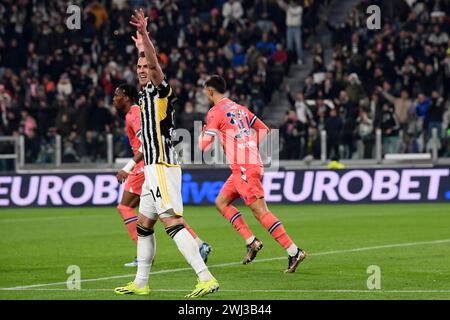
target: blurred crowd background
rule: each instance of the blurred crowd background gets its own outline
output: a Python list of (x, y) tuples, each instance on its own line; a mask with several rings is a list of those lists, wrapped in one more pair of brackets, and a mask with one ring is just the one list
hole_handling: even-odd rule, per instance
[[(62, 136), (63, 162), (106, 162), (106, 134), (114, 134), (114, 157), (129, 157), (131, 152), (123, 127), (123, 115), (116, 114), (111, 102), (115, 87), (124, 82), (137, 84), (135, 67), (137, 54), (131, 36), (134, 30), (129, 21), (133, 9), (143, 7), (150, 18), (149, 31), (157, 46), (164, 71), (178, 96), (176, 123), (178, 127), (194, 131), (193, 120), (203, 120), (210, 106), (202, 92), (202, 83), (209, 74), (220, 74), (226, 78), (229, 88), (229, 96), (263, 117), (275, 91), (282, 90), (289, 97), (290, 105), (283, 123), (279, 124), (282, 147), (281, 159), (301, 159), (308, 155), (320, 158), (320, 130), (327, 129), (329, 158), (372, 158), (376, 128), (382, 128), (384, 152), (420, 152), (428, 150), (432, 128), (438, 128), (440, 156), (448, 157), (450, 153), (448, 133), (450, 119), (449, 106), (450, 51), (449, 40), (449, 1), (399, 0), (384, 11), (381, 31), (368, 30), (365, 23), (368, 1), (363, 1), (349, 13), (346, 23), (332, 26), (319, 12), (319, 7), (332, 1), (298, 0), (154, 0), (71, 1), (82, 8), (81, 30), (69, 30), (66, 25), (68, 2), (59, 0), (3, 0), (0, 5), (0, 136), (25, 135), (26, 163), (54, 163), (55, 135)], [(332, 35), (333, 53), (331, 59), (325, 59), (321, 44), (308, 45), (308, 39), (315, 34), (318, 23), (326, 23)], [(291, 67), (311, 69), (308, 77), (302, 80), (301, 90), (296, 91), (282, 84)], [(313, 54), (313, 66), (304, 65), (304, 54)], [(0, 153), (10, 153), (12, 147), (4, 143), (0, 145)], [(369, 1), (382, 7), (384, 1)]]
[[(449, 23), (450, 1), (429, 0), (405, 1), (401, 0), (383, 1), (361, 1), (349, 14), (346, 21), (338, 25), (330, 25), (326, 17), (322, 17), (331, 32), (333, 53), (329, 59), (325, 60), (321, 43), (313, 47), (313, 66), (300, 91), (292, 93), (289, 87), (285, 89), (291, 104), (281, 130), (284, 141), (283, 158), (296, 159), (311, 154), (317, 159), (320, 153), (320, 130), (326, 129), (328, 158), (361, 159), (374, 158), (375, 129), (382, 129), (383, 153), (407, 153), (428, 152), (431, 148), (432, 129), (437, 128), (439, 157), (450, 157), (450, 122), (449, 99), (450, 77), (450, 36)], [(368, 6), (375, 4), (381, 8), (382, 30), (369, 30), (366, 24)]]

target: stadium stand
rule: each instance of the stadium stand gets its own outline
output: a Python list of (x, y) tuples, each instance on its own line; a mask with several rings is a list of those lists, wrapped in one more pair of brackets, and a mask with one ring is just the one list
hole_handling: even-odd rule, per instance
[[(132, 29), (128, 23), (132, 9), (144, 6), (151, 17), (150, 31), (158, 46), (160, 57), (166, 73), (179, 97), (178, 124), (192, 130), (189, 119), (202, 119), (209, 107), (201, 91), (201, 84), (207, 74), (216, 73), (226, 76), (230, 89), (230, 96), (252, 107), (259, 115), (271, 98), (273, 91), (280, 85), (293, 57), (284, 50), (286, 28), (283, 9), (274, 1), (204, 1), (200, 0), (182, 1), (83, 1), (73, 2), (83, 8), (81, 30), (68, 30), (65, 26), (67, 1), (1, 1), (0, 11), (5, 18), (0, 23), (0, 84), (1, 108), (0, 135), (25, 135), (26, 163), (47, 163), (53, 161), (55, 134), (61, 135), (63, 142), (63, 162), (104, 162), (106, 155), (105, 133), (114, 133), (115, 156), (126, 156), (130, 153), (120, 121), (111, 105), (111, 98), (115, 87), (123, 81), (135, 83), (135, 52), (131, 38)], [(306, 15), (315, 2), (308, 0), (304, 11)]]
[[(450, 154), (449, 135), (448, 131), (450, 122), (449, 99), (450, 60), (448, 2), (442, 1), (400, 1), (352, 1), (357, 3), (343, 22), (334, 24), (330, 23), (326, 14), (321, 18), (331, 32), (332, 56), (325, 60), (321, 45), (317, 44), (312, 53), (312, 67), (294, 93), (287, 85), (286, 93), (290, 105), (280, 128), (284, 143), (282, 158), (299, 159), (311, 154), (318, 160), (320, 149), (320, 132), (323, 128), (328, 132), (327, 149), (329, 158), (334, 157), (348, 159), (368, 159), (374, 157), (375, 129), (382, 129), (383, 154), (429, 152), (431, 148), (432, 129), (437, 128), (439, 156), (447, 158)], [(366, 10), (369, 5), (379, 5), (382, 13), (382, 30), (369, 30), (366, 25)], [(339, 6), (344, 6), (346, 1), (339, 1)]]

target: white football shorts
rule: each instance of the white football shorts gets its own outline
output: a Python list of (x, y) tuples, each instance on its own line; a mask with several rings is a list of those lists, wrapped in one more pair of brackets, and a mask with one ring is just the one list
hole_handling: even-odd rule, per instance
[(154, 220), (158, 220), (158, 217), (164, 218), (174, 216), (183, 216), (183, 204), (181, 191), (182, 177), (182, 172), (180, 166), (167, 166), (163, 164), (153, 164), (144, 166), (145, 181), (142, 187), (142, 192), (140, 198), (139, 212), (148, 218)]

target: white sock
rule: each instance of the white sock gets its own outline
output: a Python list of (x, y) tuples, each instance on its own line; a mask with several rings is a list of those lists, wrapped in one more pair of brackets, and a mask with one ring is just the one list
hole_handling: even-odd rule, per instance
[(290, 256), (294, 256), (296, 255), (298, 251), (298, 247), (293, 243), (287, 248), (287, 252)]
[(136, 286), (140, 289), (148, 284), (149, 275), (152, 263), (155, 255), (156, 249), (156, 244), (155, 235), (154, 234), (144, 237), (138, 236), (137, 249), (137, 258), (138, 264), (136, 276), (134, 281)]
[(200, 280), (200, 281), (205, 282), (210, 281), (213, 277), (211, 273), (210, 273), (208, 269), (207, 269), (205, 270), (204, 270), (199, 273), (198, 272), (198, 276)]
[(249, 245), (255, 240), (255, 236), (253, 234), (250, 238), (246, 239), (246, 244)]
[(196, 243), (192, 236), (187, 230), (183, 228), (175, 234), (173, 238), (179, 250), (183, 255), (188, 263), (189, 263), (196, 273), (201, 281), (208, 281), (213, 278), (206, 265), (201, 257)]
[(197, 237), (193, 240), (195, 240), (199, 248), (201, 247), (204, 242), (203, 243), (203, 239), (202, 241), (199, 237)]

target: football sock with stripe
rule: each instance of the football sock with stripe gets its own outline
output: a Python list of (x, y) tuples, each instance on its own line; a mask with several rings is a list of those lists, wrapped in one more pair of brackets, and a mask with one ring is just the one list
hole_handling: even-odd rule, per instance
[(184, 226), (188, 232), (189, 232), (196, 242), (199, 248), (200, 248), (203, 243), (203, 242), (198, 236), (190, 227), (186, 222), (183, 222)]
[(188, 232), (183, 224), (178, 224), (167, 228), (166, 229), (167, 234), (172, 237), (180, 251), (199, 277), (200, 281), (210, 281), (213, 277), (200, 255), (197, 244), (190, 233)]
[(134, 208), (129, 207), (121, 204), (119, 204), (118, 209), (118, 210), (122, 217), (126, 228), (131, 239), (137, 244), (138, 239), (137, 232), (136, 227), (137, 229), (137, 221), (138, 219)]
[(297, 251), (295, 245), (287, 233), (282, 224), (271, 212), (267, 212), (260, 217), (259, 221), (279, 244), (288, 251), (288, 253), (295, 251), (294, 256)]
[(136, 276), (134, 281), (136, 286), (139, 288), (141, 288), (148, 284), (149, 275), (151, 267), (156, 251), (156, 242), (154, 233), (153, 229), (148, 229), (144, 227), (138, 223), (137, 226), (138, 239), (137, 244), (137, 260), (138, 264)]
[(248, 225), (242, 216), (238, 209), (231, 205), (230, 205), (225, 208), (225, 209), (221, 211), (221, 214), (231, 223), (235, 230), (239, 232), (246, 241), (249, 245), (248, 241), (251, 240), (250, 243), (252, 242), (255, 237), (254, 236)]

